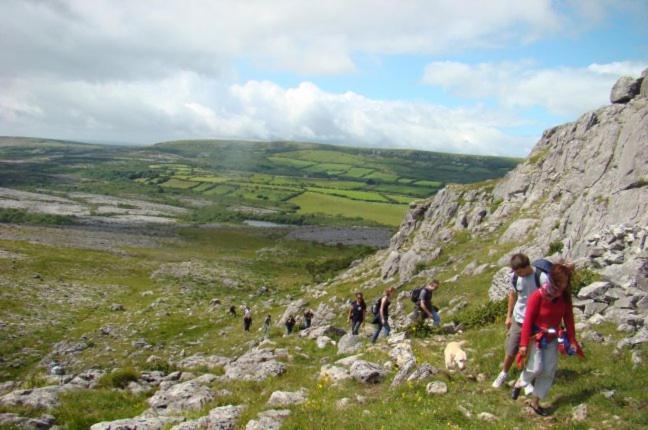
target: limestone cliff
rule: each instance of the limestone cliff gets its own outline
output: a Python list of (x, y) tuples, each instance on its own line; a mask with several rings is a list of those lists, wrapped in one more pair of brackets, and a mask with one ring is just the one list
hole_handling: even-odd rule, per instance
[[(585, 114), (576, 121), (546, 130), (528, 158), (500, 181), (466, 186), (448, 186), (432, 198), (413, 204), (383, 257), (382, 277), (386, 279), (398, 275), (402, 283), (408, 280), (416, 273), (418, 265), (433, 261), (457, 232), (466, 231), (474, 235), (497, 233), (497, 243), (516, 243), (533, 258), (549, 255), (550, 246), (553, 251), (560, 250), (556, 255), (584, 265), (597, 261), (600, 267), (616, 266), (616, 274), (629, 274), (637, 269), (646, 258), (648, 214), (648, 97), (644, 72), (640, 79), (621, 78), (612, 91), (611, 98), (613, 104)], [(632, 236), (623, 249), (610, 249), (600, 243), (600, 233), (622, 225), (623, 232), (617, 234)]]

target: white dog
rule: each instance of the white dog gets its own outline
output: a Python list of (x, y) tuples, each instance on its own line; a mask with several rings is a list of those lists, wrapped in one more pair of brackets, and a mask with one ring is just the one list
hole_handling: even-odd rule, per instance
[(465, 345), (466, 341), (461, 341), (457, 342), (449, 342), (444, 351), (445, 363), (446, 367), (448, 370), (456, 368), (460, 370), (464, 370), (466, 365), (467, 357), (466, 353), (461, 347)]

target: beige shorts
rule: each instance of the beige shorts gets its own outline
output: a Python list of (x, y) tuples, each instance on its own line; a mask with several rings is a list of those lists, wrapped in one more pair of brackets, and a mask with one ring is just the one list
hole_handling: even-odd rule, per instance
[(518, 352), (521, 333), (522, 325), (515, 321), (513, 321), (509, 330), (506, 337), (505, 346), (505, 351), (507, 356), (515, 356)]

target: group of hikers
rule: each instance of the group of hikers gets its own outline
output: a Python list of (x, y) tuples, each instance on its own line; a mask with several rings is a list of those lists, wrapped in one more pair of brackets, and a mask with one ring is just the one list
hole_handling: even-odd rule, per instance
[[(423, 287), (414, 289), (411, 293), (411, 298), (415, 305), (415, 310), (416, 318), (419, 322), (423, 322), (428, 318), (432, 319), (434, 326), (440, 326), (441, 320), (437, 307), (432, 304), (432, 293), (440, 287), (440, 282), (435, 279), (427, 284)], [(391, 328), (389, 324), (389, 308), (396, 288), (390, 287), (385, 290), (383, 295), (376, 301), (371, 310), (374, 316), (372, 323), (377, 326), (372, 339), (372, 343), (375, 343), (383, 330), (387, 337), (390, 332)], [(360, 328), (365, 323), (367, 309), (362, 292), (356, 292), (355, 298), (350, 307), (348, 317), (351, 327), (351, 333), (358, 336)]]
[[(298, 322), (292, 314), (289, 315), (285, 322), (286, 334), (291, 334), (296, 325), (302, 329), (306, 329), (311, 327), (312, 321), (314, 314), (312, 310), (308, 309), (303, 314), (303, 324), (298, 324)], [(249, 332), (252, 324), (252, 309), (246, 305), (243, 308), (243, 323), (244, 331)], [(270, 314), (267, 314), (263, 323), (262, 330), (265, 337), (267, 337), (271, 326), (272, 318)], [(237, 315), (236, 308), (233, 304), (229, 309), (229, 314), (235, 318)]]
[[(492, 384), (493, 388), (500, 388), (506, 381), (511, 368), (516, 361), (521, 372), (513, 387), (511, 398), (516, 401), (522, 391), (531, 398), (530, 406), (538, 415), (545, 416), (550, 412), (540, 404), (553, 384), (559, 353), (584, 356), (576, 339), (571, 297), (571, 282), (574, 271), (573, 265), (558, 263), (553, 264), (547, 260), (541, 259), (532, 264), (526, 255), (518, 253), (509, 258), (512, 277), (509, 289), (505, 326), (507, 331), (505, 345), (505, 355), (500, 372)], [(432, 304), (432, 294), (440, 288), (440, 282), (435, 279), (420, 288), (413, 289), (410, 296), (415, 305), (415, 319), (422, 324), (430, 318), (435, 328), (441, 325), (441, 319), (438, 308)], [(390, 335), (389, 310), (396, 289), (389, 286), (371, 307), (372, 321), (376, 328), (371, 340), (374, 344), (383, 331), (386, 337)], [(352, 335), (358, 335), (367, 318), (367, 306), (362, 292), (357, 292), (349, 307), (348, 318)], [(251, 308), (244, 306), (244, 329), (249, 332), (252, 321)], [(302, 329), (310, 328), (314, 313), (308, 308), (303, 315)], [(291, 334), (297, 322), (293, 314), (285, 320), (286, 334)], [(271, 316), (267, 315), (264, 321), (263, 332), (267, 336), (271, 322)], [(237, 311), (233, 305), (229, 312), (235, 316)]]

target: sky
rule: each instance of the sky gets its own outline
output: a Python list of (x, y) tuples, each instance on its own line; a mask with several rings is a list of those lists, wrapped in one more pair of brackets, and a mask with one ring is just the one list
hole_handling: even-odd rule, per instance
[(44, 137), (106, 143), (145, 144), (178, 139), (205, 138), (308, 141), (366, 147), (405, 148), (461, 153), (526, 156), (546, 128), (577, 119), (582, 113), (609, 104), (609, 91), (620, 75), (639, 76), (648, 65), (648, 3), (644, 0), (501, 0), (313, 1), (93, 0), (1, 0), (0, 5), (0, 135)]

